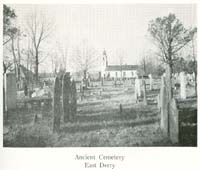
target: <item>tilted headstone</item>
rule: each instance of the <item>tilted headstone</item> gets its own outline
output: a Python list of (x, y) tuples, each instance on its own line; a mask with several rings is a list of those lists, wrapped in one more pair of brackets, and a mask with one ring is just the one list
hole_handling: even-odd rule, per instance
[(162, 130), (167, 137), (168, 133), (168, 100), (167, 89), (166, 85), (165, 78), (163, 75), (161, 78), (161, 83), (160, 96), (160, 100), (161, 116), (161, 120), (160, 125)]
[(65, 73), (64, 77), (63, 75), (62, 84), (62, 104), (64, 116), (64, 122), (66, 122), (70, 120), (71, 112), (70, 100), (71, 98), (71, 86), (70, 75), (69, 73)]
[(16, 109), (16, 104), (17, 94), (16, 79), (16, 75), (13, 73), (7, 73), (5, 79), (5, 102), (4, 100), (5, 104), (5, 110), (7, 111), (11, 109)]
[(185, 74), (186, 73), (182, 72), (180, 74), (180, 98), (182, 99), (186, 99), (186, 81)]
[(61, 105), (60, 101), (61, 91), (59, 79), (57, 76), (55, 79), (54, 86), (53, 101), (53, 112), (54, 116), (53, 123), (53, 131), (55, 132), (59, 132), (60, 126), (61, 110)]

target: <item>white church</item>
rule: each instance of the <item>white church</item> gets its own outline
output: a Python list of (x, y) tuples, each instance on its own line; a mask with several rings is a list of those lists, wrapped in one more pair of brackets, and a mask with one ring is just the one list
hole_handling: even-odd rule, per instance
[(132, 78), (136, 78), (138, 75), (138, 65), (108, 65), (107, 56), (105, 49), (103, 53), (103, 58), (101, 72), (101, 77), (104, 78), (118, 79), (123, 78), (128, 79)]

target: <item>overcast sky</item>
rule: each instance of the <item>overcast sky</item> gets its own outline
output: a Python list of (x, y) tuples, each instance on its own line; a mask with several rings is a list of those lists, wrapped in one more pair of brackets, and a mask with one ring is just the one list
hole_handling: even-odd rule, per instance
[[(147, 30), (149, 21), (158, 17), (166, 16), (170, 13), (175, 13), (178, 19), (179, 18), (186, 28), (188, 28), (196, 26), (196, 9), (194, 5), (162, 5), (146, 5), (126, 5), (75, 5), (21, 5), (8, 5), (14, 8), (17, 16), (17, 24), (23, 28), (25, 18), (34, 10), (42, 11), (49, 19), (54, 20), (55, 28), (53, 35), (48, 41), (48, 47), (52, 46), (55, 47), (55, 43), (58, 38), (61, 42), (70, 44), (71, 48), (74, 45), (78, 44), (84, 39), (98, 51), (99, 55), (101, 55), (105, 47), (108, 57), (108, 64), (118, 64), (119, 60), (116, 53), (119, 49), (124, 51), (124, 62), (128, 64), (138, 64), (141, 57), (145, 52), (147, 53), (153, 47), (147, 38), (148, 34)], [(48, 66), (49, 61), (47, 57), (47, 61), (43, 65), (45, 70)]]

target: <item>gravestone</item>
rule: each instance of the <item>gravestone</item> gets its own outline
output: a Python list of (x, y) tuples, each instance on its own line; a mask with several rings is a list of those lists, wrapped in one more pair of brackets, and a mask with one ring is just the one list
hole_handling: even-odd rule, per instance
[(101, 81), (101, 86), (105, 85), (104, 84), (104, 78), (102, 76)]
[(142, 88), (143, 94), (143, 104), (146, 105), (147, 105), (147, 101), (146, 92), (146, 84), (144, 79), (142, 79), (142, 86), (143, 90)]
[(119, 106), (120, 114), (121, 116), (123, 112), (122, 104), (120, 102), (120, 108)]
[(172, 143), (177, 143), (179, 142), (178, 138), (179, 140), (179, 120), (178, 116), (179, 112), (177, 108), (177, 105), (175, 99), (173, 98), (170, 103), (169, 120), (169, 133), (170, 139)]
[(186, 81), (185, 74), (186, 73), (182, 72), (180, 74), (180, 98), (182, 99), (186, 99)]
[(60, 96), (61, 94), (60, 82), (58, 77), (56, 77), (55, 80), (54, 84), (53, 99), (53, 112), (54, 116), (53, 123), (53, 131), (55, 132), (59, 132), (60, 126), (61, 110)]
[(157, 99), (157, 107), (160, 111), (160, 94), (158, 94)]
[(160, 96), (160, 100), (161, 116), (161, 120), (160, 125), (163, 132), (166, 137), (168, 134), (168, 104), (169, 106), (168, 102), (167, 87), (166, 88), (165, 76), (162, 76), (161, 79), (161, 83)]
[(4, 100), (5, 104), (5, 110), (7, 111), (11, 109), (16, 109), (16, 105), (17, 93), (16, 81), (16, 77), (14, 73), (6, 73), (5, 82), (5, 102)]
[(153, 90), (153, 79), (151, 73), (149, 76), (150, 86), (150, 90)]
[(76, 115), (77, 111), (77, 98), (76, 85), (75, 81), (73, 79), (72, 84), (72, 88), (71, 86), (72, 92), (72, 113), (73, 117)]
[(140, 81), (137, 77), (135, 80), (135, 98), (137, 101), (138, 97), (142, 96), (141, 95), (141, 90)]
[(116, 88), (117, 84), (117, 78), (115, 76), (114, 81), (114, 85)]
[(69, 73), (65, 73), (64, 77), (63, 75), (62, 84), (62, 104), (64, 116), (64, 122), (66, 122), (70, 120), (71, 112), (70, 106), (71, 92), (71, 88), (70, 75)]

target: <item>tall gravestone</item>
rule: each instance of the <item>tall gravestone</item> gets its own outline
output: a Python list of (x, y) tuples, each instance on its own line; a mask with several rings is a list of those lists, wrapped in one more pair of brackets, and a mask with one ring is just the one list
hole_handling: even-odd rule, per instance
[(165, 136), (168, 136), (168, 109), (169, 105), (168, 100), (167, 89), (165, 80), (165, 76), (162, 76), (161, 79), (161, 85), (160, 94), (160, 98), (161, 102), (160, 100), (161, 116), (161, 120), (160, 125), (163, 132)]
[(186, 99), (186, 81), (185, 74), (186, 73), (182, 72), (180, 74), (180, 98), (185, 99)]
[(71, 88), (70, 73), (65, 73), (64, 77), (63, 75), (62, 84), (62, 103), (64, 115), (64, 122), (66, 122), (70, 120), (71, 112), (71, 108), (70, 104), (72, 103), (70, 103), (71, 97)]
[(17, 92), (16, 81), (16, 75), (13, 73), (6, 73), (5, 82), (5, 110), (7, 111), (11, 109), (16, 109)]
[(54, 113), (53, 118), (54, 116), (53, 123), (53, 131), (55, 132), (59, 132), (60, 126), (61, 110), (61, 106), (60, 99), (61, 91), (59, 79), (57, 76), (55, 79), (54, 85), (53, 98), (53, 115)]
[(173, 144), (174, 143), (178, 143), (179, 141), (179, 121), (178, 117), (179, 111), (178, 111), (176, 102), (174, 98), (173, 98), (170, 103), (169, 118), (169, 136)]

